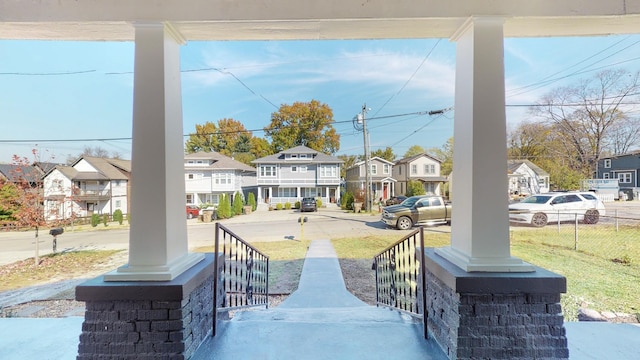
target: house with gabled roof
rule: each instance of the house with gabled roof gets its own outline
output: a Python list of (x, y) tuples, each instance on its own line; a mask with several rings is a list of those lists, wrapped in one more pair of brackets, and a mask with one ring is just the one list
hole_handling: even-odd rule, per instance
[[(394, 163), (385, 159), (376, 156), (369, 159), (370, 175), (372, 191), (372, 199), (377, 200), (381, 199), (386, 200), (395, 194), (395, 188), (397, 180), (392, 177), (392, 171)], [(346, 184), (346, 190), (354, 194), (359, 190), (364, 190), (366, 186), (366, 168), (365, 161), (359, 161), (346, 170), (345, 180)]]
[(43, 178), (44, 205), (45, 219), (50, 220), (63, 220), (75, 217), (87, 217), (95, 213), (112, 215), (116, 210), (120, 210), (124, 215), (129, 212), (131, 162), (127, 160), (82, 156), (69, 166), (54, 166)]
[(409, 181), (417, 181), (421, 182), (427, 194), (442, 195), (442, 184), (449, 180), (445, 177), (441, 176), (441, 161), (425, 153), (410, 156), (396, 161), (393, 167), (392, 177), (397, 180), (396, 189), (396, 195), (404, 195), (407, 191)]
[(549, 192), (550, 181), (549, 180), (549, 173), (528, 160), (508, 160), (509, 194), (522, 196)]
[(199, 152), (185, 155), (184, 165), (185, 171), (185, 181), (186, 205), (193, 205), (202, 206), (206, 204), (217, 205), (222, 194), (227, 194), (232, 198), (236, 192), (240, 192), (246, 200), (249, 192), (253, 192), (256, 196), (256, 169), (232, 158), (216, 152)]
[(304, 197), (312, 197), (320, 199), (324, 203), (338, 203), (340, 195), (340, 167), (343, 161), (336, 157), (312, 149), (305, 146), (297, 146), (278, 153), (254, 160), (252, 163), (256, 164), (257, 174), (258, 198), (260, 203), (275, 204), (288, 202), (292, 205)]

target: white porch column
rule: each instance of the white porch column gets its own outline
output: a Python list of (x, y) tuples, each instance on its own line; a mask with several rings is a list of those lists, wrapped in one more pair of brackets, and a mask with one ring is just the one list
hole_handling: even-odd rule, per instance
[(188, 253), (187, 230), (184, 218), (185, 192), (180, 70), (180, 45), (184, 43), (179, 34), (173, 30), (169, 24), (157, 23), (135, 24), (135, 54), (134, 81), (131, 210), (132, 216), (129, 245), (129, 263), (106, 276), (104, 281), (167, 281), (173, 279), (204, 258), (203, 254)]
[(454, 199), (453, 203), (451, 247), (438, 249), (437, 253), (467, 272), (477, 271), (496, 272), (523, 272), (534, 271), (532, 265), (510, 256), (506, 131), (503, 40), (503, 18), (473, 18), (469, 19), (451, 39), (456, 42), (456, 70), (453, 175), (455, 179), (452, 190)]

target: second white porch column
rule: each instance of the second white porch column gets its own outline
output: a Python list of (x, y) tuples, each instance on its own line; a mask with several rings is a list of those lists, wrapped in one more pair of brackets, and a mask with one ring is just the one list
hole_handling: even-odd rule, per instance
[(451, 247), (438, 249), (437, 253), (467, 272), (477, 271), (496, 272), (525, 272), (535, 270), (531, 265), (511, 256), (509, 233), (506, 130), (503, 41), (503, 18), (469, 18), (452, 39), (456, 43), (456, 69), (453, 176), (453, 203)]
[(185, 42), (168, 24), (158, 23), (135, 24), (135, 53), (133, 118), (131, 210), (132, 215), (129, 245), (129, 263), (104, 277), (106, 281), (167, 281), (173, 279), (204, 258), (203, 254), (188, 254), (187, 230), (184, 218), (185, 194), (182, 110), (181, 106), (180, 45)]

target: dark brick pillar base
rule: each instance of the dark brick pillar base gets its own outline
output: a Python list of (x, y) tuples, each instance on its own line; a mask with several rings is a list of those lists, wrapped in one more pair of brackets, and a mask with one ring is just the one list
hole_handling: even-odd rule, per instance
[(450, 359), (567, 359), (569, 356), (560, 302), (560, 294), (566, 292), (566, 278), (540, 268), (528, 273), (487, 273), (479, 272), (467, 273), (438, 255), (431, 249), (426, 249), (425, 254), (427, 297), (427, 324), (430, 335), (436, 340)]
[(206, 254), (206, 258), (173, 280), (164, 282), (104, 282), (102, 276), (85, 282), (76, 288), (76, 299), (86, 302), (86, 311), (81, 333), (77, 359), (189, 359), (207, 335), (211, 333), (213, 322), (213, 294), (214, 254)]

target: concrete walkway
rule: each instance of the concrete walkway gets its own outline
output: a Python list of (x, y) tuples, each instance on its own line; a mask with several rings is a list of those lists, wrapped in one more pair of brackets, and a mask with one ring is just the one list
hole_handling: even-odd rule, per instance
[(391, 310), (369, 306), (352, 295), (346, 289), (337, 257), (329, 240), (312, 241), (306, 256), (298, 289), (276, 308), (240, 312), (231, 320), (224, 323), (219, 330), (219, 335), (204, 343), (193, 358), (197, 360), (214, 359), (366, 359), (447, 359), (434, 342), (423, 339), (421, 325), (410, 317)]

